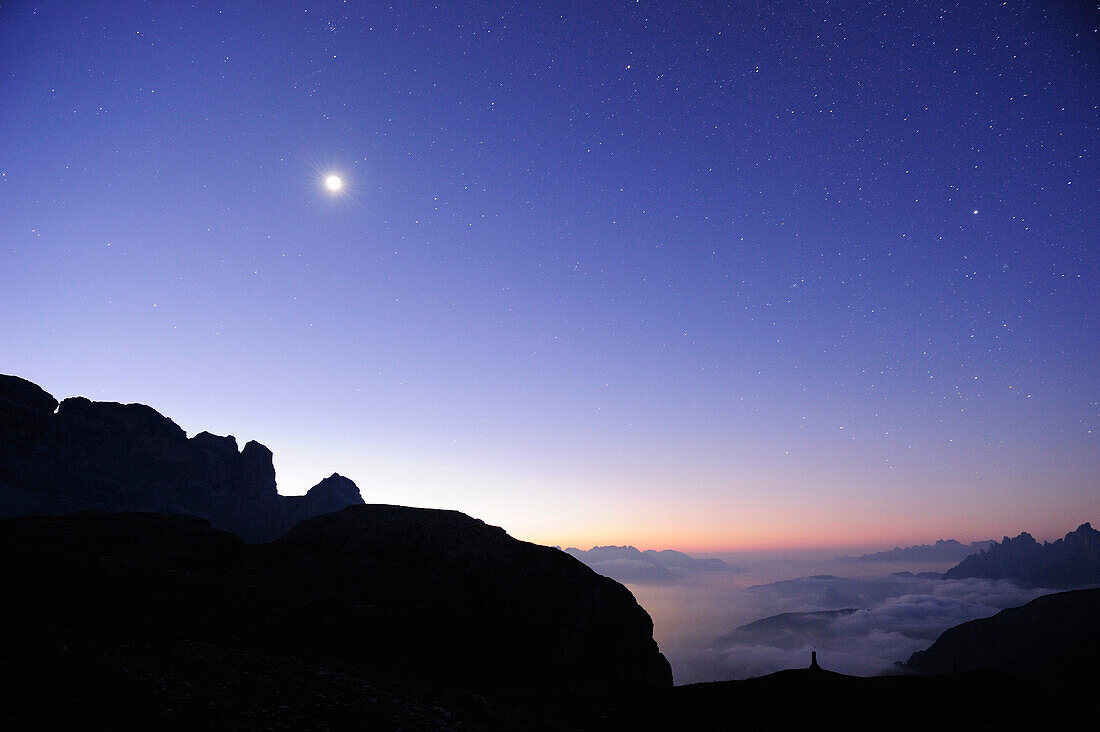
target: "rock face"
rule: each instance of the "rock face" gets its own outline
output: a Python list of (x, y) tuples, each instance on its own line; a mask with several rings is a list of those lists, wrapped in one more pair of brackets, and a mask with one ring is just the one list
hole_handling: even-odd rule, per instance
[(1100, 659), (1100, 589), (1065, 592), (1042, 596), (1021, 607), (1006, 609), (991, 617), (962, 624), (945, 631), (929, 649), (912, 654), (905, 665), (908, 670), (920, 673), (949, 673), (955, 670), (1001, 670), (1042, 685), (1054, 692), (1094, 696)]
[(1004, 537), (1003, 541), (978, 554), (971, 555), (944, 574), (946, 579), (960, 579), (970, 577), (1012, 580), (1022, 585), (1063, 588), (1100, 584), (1100, 532), (1093, 529), (1089, 523), (1084, 523), (1064, 538), (1051, 543), (1040, 544), (1026, 531), (1014, 538)]
[(2, 660), (10, 670), (33, 666), (44, 653), (59, 648), (93, 666), (117, 649), (139, 648), (156, 657), (184, 644), (288, 659), (375, 679), (396, 679), (424, 688), (468, 689), (477, 692), (595, 694), (615, 692), (649, 693), (671, 688), (671, 670), (652, 638), (651, 619), (623, 586), (596, 574), (561, 551), (511, 539), (504, 531), (456, 512), (362, 504), (305, 521), (275, 543), (250, 545), (191, 516), (96, 512), (0, 519), (0, 583), (20, 590), (0, 596)]
[(59, 403), (39, 387), (18, 377), (0, 375), (0, 516), (66, 513), (85, 509), (187, 513), (209, 519), (215, 527), (231, 531), (252, 542), (274, 539), (305, 518), (363, 501), (351, 480), (335, 475), (318, 484), (303, 497), (282, 497), (277, 492), (271, 451), (257, 442), (249, 442), (239, 451), (234, 437), (220, 437), (204, 432), (189, 439), (176, 423), (146, 405), (94, 402), (78, 396)]

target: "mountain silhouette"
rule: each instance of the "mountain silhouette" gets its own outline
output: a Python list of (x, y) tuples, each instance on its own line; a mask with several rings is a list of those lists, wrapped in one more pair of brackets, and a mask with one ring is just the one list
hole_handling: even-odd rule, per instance
[(146, 405), (91, 401), (79, 396), (59, 402), (31, 381), (0, 374), (0, 517), (40, 514), (63, 514), (85, 509), (187, 513), (208, 519), (215, 528), (231, 531), (251, 542), (272, 540), (306, 518), (364, 502), (354, 482), (335, 473), (315, 486), (304, 496), (281, 496), (277, 491), (271, 451), (253, 440), (239, 449), (235, 438), (202, 432), (189, 439), (177, 424)]
[(961, 579), (971, 577), (1012, 580), (1019, 585), (1058, 588), (1080, 587), (1100, 583), (1100, 532), (1092, 528), (1090, 523), (1085, 523), (1053, 543), (1039, 543), (1026, 531), (1013, 538), (1006, 537), (983, 552), (969, 556), (943, 575), (948, 579)]
[(1100, 661), (1100, 589), (1087, 589), (1044, 595), (1020, 607), (1003, 610), (992, 617), (967, 622), (947, 630), (926, 650), (914, 653), (904, 665), (907, 670), (922, 673), (946, 673), (956, 670), (1001, 670), (1042, 685), (1051, 691), (1079, 695), (1094, 695)]
[[(671, 689), (671, 670), (652, 637), (652, 621), (625, 588), (556, 549), (514, 540), (502, 530), (456, 512), (363, 504), (307, 520), (276, 542), (250, 545), (191, 516), (86, 511), (68, 515), (0, 519), (0, 584), (17, 590), (0, 596), (3, 689), (0, 693), (0, 711), (23, 705), (65, 705), (77, 719), (105, 694), (118, 710), (151, 696), (170, 708), (202, 706), (163, 687), (165, 677), (177, 685), (235, 683), (193, 658), (232, 665), (299, 664), (357, 678), (386, 689), (461, 690), (497, 698), (562, 695), (577, 699), (588, 696), (662, 692)], [(248, 707), (249, 699), (239, 699), (233, 713)], [(220, 692), (208, 687), (203, 694), (216, 698)], [(62, 687), (64, 699), (52, 699)]]

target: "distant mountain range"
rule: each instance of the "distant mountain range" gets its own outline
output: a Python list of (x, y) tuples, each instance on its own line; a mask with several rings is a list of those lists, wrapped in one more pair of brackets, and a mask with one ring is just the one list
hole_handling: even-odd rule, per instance
[(715, 558), (697, 558), (675, 550), (649, 550), (641, 551), (632, 546), (602, 546), (589, 549), (567, 548), (566, 552), (584, 563), (598, 573), (621, 582), (650, 585), (668, 585), (677, 583), (680, 577), (688, 574), (702, 572), (735, 572), (743, 570)]
[(1092, 528), (1090, 523), (1085, 523), (1053, 543), (1039, 543), (1026, 531), (1013, 538), (1006, 537), (999, 543), (995, 543), (985, 551), (969, 556), (944, 574), (945, 579), (960, 579), (974, 577), (1011, 580), (1021, 585), (1058, 588), (1081, 587), (1100, 583), (1100, 532)]
[(953, 539), (939, 540), (933, 545), (925, 544), (906, 547), (896, 547), (892, 550), (866, 554), (857, 556), (845, 555), (837, 557), (835, 561), (873, 563), (927, 561), (959, 561), (970, 555), (986, 549), (996, 542), (992, 540), (980, 541), (964, 544)]
[(1001, 542), (983, 541), (965, 545), (954, 540), (941, 540), (932, 545), (918, 545), (865, 555), (836, 557), (838, 561), (867, 563), (946, 560), (959, 560), (958, 564), (941, 575), (946, 579), (981, 578), (1010, 580), (1021, 586), (1064, 588), (1082, 587), (1100, 583), (1100, 532), (1092, 528), (1090, 523), (1085, 523), (1061, 539), (1051, 542), (1039, 543), (1026, 531), (1013, 538), (1004, 537)]

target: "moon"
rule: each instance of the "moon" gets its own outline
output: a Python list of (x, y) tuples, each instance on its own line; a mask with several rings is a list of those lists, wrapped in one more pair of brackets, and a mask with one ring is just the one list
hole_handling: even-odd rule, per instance
[(332, 193), (336, 193), (342, 190), (343, 186), (343, 181), (338, 175), (330, 174), (324, 180), (325, 189)]

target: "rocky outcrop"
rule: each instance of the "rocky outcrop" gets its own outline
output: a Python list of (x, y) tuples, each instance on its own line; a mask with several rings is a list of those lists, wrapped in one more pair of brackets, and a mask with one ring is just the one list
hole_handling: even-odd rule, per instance
[(968, 557), (944, 574), (948, 580), (975, 577), (1011, 580), (1021, 585), (1062, 588), (1100, 584), (1100, 532), (1093, 529), (1089, 523), (1085, 523), (1054, 543), (1039, 543), (1029, 534), (1024, 532), (1014, 538), (1005, 537), (985, 551)]
[(919, 673), (949, 673), (953, 671), (1001, 670), (1042, 685), (1054, 692), (1094, 696), (1100, 657), (1100, 588), (1044, 595), (1020, 607), (1003, 610), (992, 617), (968, 622), (945, 631), (930, 648), (913, 654), (904, 665), (907, 670)]
[(358, 488), (352, 480), (335, 473), (309, 490), (303, 497), (293, 497), (290, 501), (300, 501), (305, 512), (311, 516), (338, 511), (350, 505), (362, 503), (362, 499)]
[(58, 401), (37, 385), (14, 376), (0, 375), (0, 397), (10, 402), (17, 407), (28, 410), (30, 413), (49, 414), (54, 412), (58, 406)]
[(456, 512), (363, 504), (307, 520), (276, 542), (252, 546), (189, 516), (90, 512), (50, 517), (36, 516), (0, 520), (0, 584), (20, 590), (0, 596), (1, 636), (9, 669), (21, 669), (57, 647), (91, 665), (120, 648), (143, 648), (147, 657), (186, 645), (221, 648), (220, 657), (244, 653), (291, 659), (372, 679), (404, 680), (418, 688), (464, 689), (479, 692), (561, 694), (648, 693), (671, 688), (671, 669), (653, 641), (651, 619), (622, 585), (598, 575), (559, 550), (514, 540), (501, 530)]
[(94, 402), (80, 396), (58, 402), (33, 383), (13, 376), (0, 376), (0, 516), (66, 513), (85, 509), (188, 513), (208, 519), (217, 528), (231, 531), (252, 542), (274, 539), (305, 518), (363, 501), (352, 482), (335, 474), (300, 497), (282, 497), (277, 491), (271, 451), (253, 440), (239, 450), (235, 437), (221, 437), (202, 432), (189, 439), (183, 430), (171, 420), (146, 405)]

